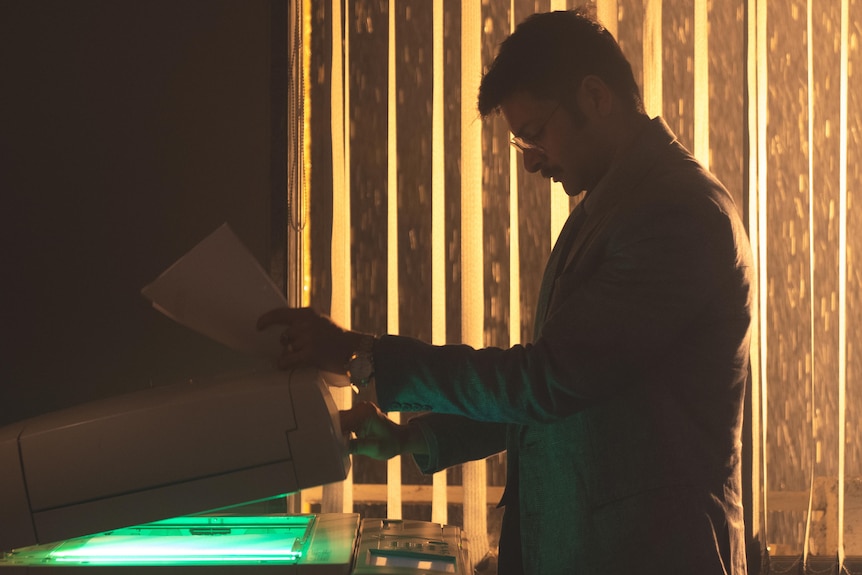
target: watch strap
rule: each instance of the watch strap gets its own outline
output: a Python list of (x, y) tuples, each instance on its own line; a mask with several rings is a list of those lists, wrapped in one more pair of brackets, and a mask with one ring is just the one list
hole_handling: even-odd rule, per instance
[(374, 375), (373, 349), (376, 338), (372, 335), (367, 334), (363, 334), (358, 343), (356, 351), (352, 354), (349, 360), (346, 371), (350, 381), (353, 386), (362, 388), (366, 387)]

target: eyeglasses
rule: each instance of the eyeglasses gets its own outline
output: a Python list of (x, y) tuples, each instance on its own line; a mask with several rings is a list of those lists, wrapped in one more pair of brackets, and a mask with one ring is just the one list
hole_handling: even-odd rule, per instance
[(542, 123), (538, 130), (531, 136), (525, 136), (513, 135), (510, 144), (522, 152), (535, 151), (543, 153), (544, 149), (539, 143), (546, 127), (559, 108), (560, 108), (559, 102)]

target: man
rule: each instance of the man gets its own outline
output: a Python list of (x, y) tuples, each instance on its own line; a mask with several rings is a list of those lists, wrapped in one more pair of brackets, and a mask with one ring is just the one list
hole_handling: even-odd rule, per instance
[(384, 458), (408, 451), (426, 473), (508, 449), (508, 471), (499, 559), (500, 574), (744, 574), (746, 570), (740, 476), (742, 406), (748, 365), (751, 265), (746, 234), (729, 194), (677, 141), (662, 120), (646, 117), (631, 69), (611, 35), (582, 11), (532, 15), (503, 43), (479, 90), (479, 111), (484, 117), (498, 109), (505, 116), (528, 171), (559, 181), (569, 195), (586, 194), (567, 222), (548, 262), (538, 304), (534, 342), (505, 349), (431, 345), (399, 336), (373, 337), (343, 330), (310, 310), (275, 310), (261, 318), (260, 326), (285, 325), (283, 367), (304, 363), (350, 375), (355, 383), (374, 385), (379, 405), (387, 411), (428, 411), (405, 425), (394, 425), (372, 404), (361, 405), (342, 416), (346, 429), (357, 433), (353, 451)]

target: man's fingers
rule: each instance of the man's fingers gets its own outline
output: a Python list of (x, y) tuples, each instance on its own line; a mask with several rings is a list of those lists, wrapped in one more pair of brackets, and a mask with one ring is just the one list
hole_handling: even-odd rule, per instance
[(357, 432), (361, 430), (365, 427), (365, 422), (370, 418), (376, 418), (378, 409), (373, 403), (366, 401), (361, 401), (351, 409), (339, 412), (341, 428), (343, 433)]
[(349, 440), (349, 453), (356, 455), (362, 455), (374, 458), (378, 458), (380, 449), (378, 440), (374, 439), (358, 438), (354, 438)]
[(398, 430), (398, 426), (386, 417), (376, 404), (363, 400), (351, 409), (339, 412), (342, 433), (346, 435), (355, 433), (356, 437), (349, 439), (349, 453), (367, 456), (375, 459), (386, 460), (400, 454), (402, 448), (402, 444)]
[(357, 438), (349, 440), (349, 452), (352, 454), (365, 456), (380, 460), (387, 460), (399, 455), (390, 442), (383, 441), (378, 438)]

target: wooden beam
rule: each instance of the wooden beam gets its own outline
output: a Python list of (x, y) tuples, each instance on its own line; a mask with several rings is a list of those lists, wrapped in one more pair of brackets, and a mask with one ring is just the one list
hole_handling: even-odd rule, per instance
[[(354, 483), (353, 499), (355, 503), (383, 503), (387, 501), (387, 484), (366, 484)], [(433, 485), (402, 485), (401, 494), (403, 503), (424, 503), (431, 504)], [(464, 504), (463, 487), (458, 485), (449, 485), (447, 489), (447, 499), (449, 503)], [(320, 503), (322, 496), (322, 487), (315, 487), (302, 491), (303, 501), (309, 503)], [(487, 503), (496, 505), (502, 497), (504, 486), (487, 486)]]

